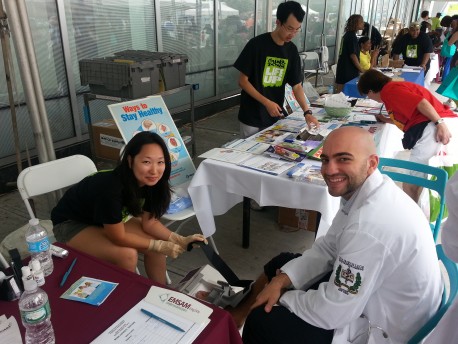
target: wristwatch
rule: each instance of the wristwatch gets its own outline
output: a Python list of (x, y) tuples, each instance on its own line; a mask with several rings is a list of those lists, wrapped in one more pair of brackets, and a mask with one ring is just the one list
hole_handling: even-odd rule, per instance
[(305, 112), (303, 113), (304, 117), (307, 115), (312, 115), (313, 114), (312, 110), (308, 109), (310, 110), (303, 111)]
[(438, 119), (434, 124), (436, 126), (442, 123), (444, 123), (444, 119), (442, 118)]

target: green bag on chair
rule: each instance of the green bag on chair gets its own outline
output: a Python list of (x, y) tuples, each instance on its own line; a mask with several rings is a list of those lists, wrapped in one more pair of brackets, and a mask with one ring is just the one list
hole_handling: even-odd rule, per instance
[[(448, 179), (450, 179), (458, 169), (458, 155), (454, 154), (449, 154), (448, 150), (446, 145), (443, 145), (441, 150), (436, 156), (432, 157), (429, 161), (429, 165), (443, 169), (448, 173)], [(436, 191), (432, 190), (429, 190), (430, 212), (430, 222), (436, 221), (440, 211), (440, 198)], [(446, 206), (443, 213), (442, 219), (448, 218), (448, 211)]]

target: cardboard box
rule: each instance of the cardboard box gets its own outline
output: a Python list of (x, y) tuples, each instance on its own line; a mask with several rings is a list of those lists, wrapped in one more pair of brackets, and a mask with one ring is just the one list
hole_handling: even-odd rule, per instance
[(318, 213), (316, 211), (300, 209), (295, 209), (279, 207), (278, 216), (278, 222), (280, 226), (285, 226), (291, 228), (303, 229), (309, 231), (316, 232), (317, 222), (317, 217)]
[(390, 59), (389, 62), (389, 67), (396, 68), (402, 68), (404, 64), (404, 60), (394, 60)]
[(92, 125), (93, 144), (96, 157), (112, 160), (118, 160), (120, 154), (120, 150), (123, 146), (124, 142), (120, 133), (113, 119), (108, 119), (96, 123)]

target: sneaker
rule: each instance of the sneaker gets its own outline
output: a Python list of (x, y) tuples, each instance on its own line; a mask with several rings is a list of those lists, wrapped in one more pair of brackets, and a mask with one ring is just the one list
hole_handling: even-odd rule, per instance
[(447, 101), (442, 104), (446, 106), (447, 106), (452, 110), (456, 110), (457, 106), (455, 102), (451, 99), (448, 99)]

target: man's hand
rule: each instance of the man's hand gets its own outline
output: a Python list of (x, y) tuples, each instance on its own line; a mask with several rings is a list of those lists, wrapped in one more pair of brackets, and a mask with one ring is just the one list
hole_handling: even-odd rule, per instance
[(272, 307), (276, 304), (283, 293), (285, 288), (292, 284), (287, 274), (281, 273), (272, 279), (270, 283), (265, 286), (265, 288), (257, 295), (255, 303), (250, 307), (253, 309), (261, 305), (266, 304), (264, 308), (265, 312), (269, 313), (272, 309)]
[(436, 141), (446, 145), (449, 143), (452, 136), (447, 126), (444, 122), (437, 124), (436, 139)]
[(316, 117), (315, 117), (311, 114), (307, 114), (305, 117), (306, 122), (308, 125), (309, 129), (312, 129), (312, 127), (316, 127), (316, 128), (320, 127), (320, 124)]
[(265, 106), (268, 112), (271, 117), (281, 117), (283, 116), (282, 109), (278, 104), (272, 101), (268, 100), (267, 101), (265, 105)]
[(168, 240), (169, 241), (178, 245), (184, 250), (186, 250), (188, 245), (189, 244), (196, 241), (201, 241), (206, 243), (204, 244), (209, 244), (205, 238), (202, 234), (195, 234), (188, 236), (184, 237), (175, 233), (176, 232), (172, 232)]

